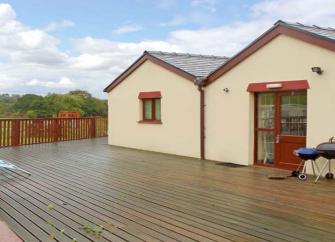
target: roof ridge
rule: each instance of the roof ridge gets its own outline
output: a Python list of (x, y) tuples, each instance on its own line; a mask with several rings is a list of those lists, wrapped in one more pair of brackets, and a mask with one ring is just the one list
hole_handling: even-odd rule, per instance
[(273, 25), (278, 25), (282, 24), (287, 25), (297, 25), (303, 27), (315, 29), (315, 28), (318, 29), (330, 31), (335, 31), (335, 28), (331, 27), (323, 27), (316, 25), (309, 25), (303, 24), (299, 22), (292, 22), (280, 20), (279, 20)]
[(212, 58), (229, 59), (229, 57), (225, 56), (208, 55), (200, 54), (183, 53), (179, 52), (173, 52), (157, 51), (144, 51), (150, 54), (151, 53), (170, 55), (181, 56), (198, 57)]

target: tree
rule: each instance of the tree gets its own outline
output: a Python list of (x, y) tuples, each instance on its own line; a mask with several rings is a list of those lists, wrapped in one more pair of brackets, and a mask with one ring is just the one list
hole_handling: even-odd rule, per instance
[(83, 102), (83, 98), (81, 97), (74, 96), (67, 94), (62, 94), (64, 95), (58, 94), (50, 94), (45, 97), (45, 98), (48, 103), (50, 108), (53, 112), (55, 115), (60, 111), (71, 111), (75, 110), (80, 112), (83, 113), (82, 109), (81, 109)]
[(13, 107), (14, 105), (17, 101), (20, 96), (18, 95), (0, 94), (0, 118), (11, 117), (15, 116), (15, 113)]
[(41, 118), (52, 117), (53, 113), (48, 102), (43, 98), (33, 101), (33, 102), (30, 108), (30, 110), (28, 110), (27, 114), (30, 118), (34, 117)]
[(107, 100), (103, 100), (93, 97), (89, 92), (82, 90), (75, 90), (65, 94), (59, 94), (51, 93), (44, 97), (42, 96), (31, 94), (27, 94), (22, 96), (5, 94), (0, 95), (0, 117), (11, 117), (15, 116), (20, 117), (29, 117), (33, 118), (37, 117), (42, 118), (56, 116), (59, 111), (79, 111), (84, 116), (107, 116)]
[(102, 100), (95, 98), (91, 97), (84, 100), (84, 102), (82, 106), (82, 110), (84, 111), (84, 116), (106, 116), (107, 114), (107, 102), (106, 100)]
[(27, 112), (27, 111), (31, 110), (31, 107), (34, 102), (35, 101), (44, 99), (43, 98), (43, 97), (38, 95), (32, 94), (26, 94), (19, 98), (18, 99), (16, 103), (15, 103), (13, 108), (15, 112), (17, 112), (20, 114), (26, 114)]
[(86, 98), (90, 98), (93, 96), (90, 93), (84, 90), (77, 89), (72, 91), (71, 91), (68, 93), (69, 95), (81, 97)]

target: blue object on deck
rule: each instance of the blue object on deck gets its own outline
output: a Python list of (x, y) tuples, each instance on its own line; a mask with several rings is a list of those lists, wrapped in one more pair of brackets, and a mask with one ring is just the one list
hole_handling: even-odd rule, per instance
[(298, 167), (295, 171), (292, 172), (292, 176), (298, 177), (301, 180), (306, 180), (307, 178), (306, 172), (307, 168), (307, 162), (310, 161), (312, 166), (314, 176), (316, 176), (315, 169), (315, 167), (319, 173), (320, 171), (320, 170), (315, 160), (320, 157), (320, 156), (317, 150), (313, 148), (309, 148), (303, 147), (305, 148), (300, 148), (296, 150), (294, 150), (294, 154), (300, 158), (302, 160), (301, 161)]
[(30, 173), (24, 170), (9, 162), (2, 160), (0, 160), (0, 169), (2, 168), (16, 170), (21, 171), (29, 175), (30, 175)]
[(296, 150), (295, 149), (295, 154), (301, 158), (301, 159), (306, 160), (316, 160), (320, 156), (318, 152), (315, 148), (300, 148)]

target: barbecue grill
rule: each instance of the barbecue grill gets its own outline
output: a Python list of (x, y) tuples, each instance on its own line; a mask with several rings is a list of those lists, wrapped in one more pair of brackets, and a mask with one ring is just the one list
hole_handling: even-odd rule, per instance
[(311, 161), (311, 163), (313, 171), (314, 177), (315, 175), (315, 167), (316, 167), (318, 172), (320, 172), (319, 168), (316, 162), (314, 161), (320, 156), (317, 150), (313, 148), (300, 148), (296, 150), (293, 153), (301, 159), (301, 161), (298, 167), (295, 171), (292, 172), (292, 176), (297, 177), (301, 180), (306, 180), (307, 178), (306, 172), (307, 164), (308, 161)]
[(323, 143), (319, 144), (316, 148), (318, 152), (320, 155), (321, 156), (327, 159), (327, 160), (321, 170), (318, 177), (316, 178), (315, 183), (316, 183), (321, 175), (325, 170), (328, 165), (328, 173), (324, 176), (328, 179), (333, 179), (335, 174), (331, 173), (331, 160), (334, 159), (335, 159), (335, 138), (333, 137), (331, 137), (328, 142)]

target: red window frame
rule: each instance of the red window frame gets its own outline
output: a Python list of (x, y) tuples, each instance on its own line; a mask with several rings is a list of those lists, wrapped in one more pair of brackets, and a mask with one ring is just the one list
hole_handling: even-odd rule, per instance
[[(140, 92), (138, 98), (141, 99), (142, 105), (142, 120), (138, 122), (143, 123), (156, 123), (160, 124), (161, 122), (161, 118), (159, 119), (157, 119), (156, 114), (156, 100), (161, 100), (161, 94), (159, 91), (156, 91), (152, 92)], [(145, 110), (146, 112), (145, 106), (145, 102), (149, 101), (148, 100), (151, 102), (151, 119), (145, 118)]]
[[(154, 101), (159, 100), (161, 99), (159, 98), (151, 98), (149, 99), (142, 99), (142, 112), (143, 118), (141, 118), (145, 121), (161, 121), (161, 119), (157, 119), (156, 114), (156, 102)], [(145, 102), (149, 100), (151, 103), (151, 119), (146, 119), (145, 116)]]

